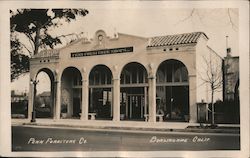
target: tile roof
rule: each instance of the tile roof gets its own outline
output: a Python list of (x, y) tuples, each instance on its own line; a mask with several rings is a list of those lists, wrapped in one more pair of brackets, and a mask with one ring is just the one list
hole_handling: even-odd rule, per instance
[(187, 33), (172, 35), (163, 36), (153, 37), (149, 39), (148, 47), (166, 46), (181, 44), (184, 44), (197, 43), (197, 41), (202, 34), (208, 39), (208, 38), (205, 33), (201, 32), (193, 32), (191, 33)]
[(38, 53), (31, 58), (36, 58), (51, 57), (58, 57), (59, 55), (59, 50), (57, 49), (51, 49), (47, 50), (43, 50)]

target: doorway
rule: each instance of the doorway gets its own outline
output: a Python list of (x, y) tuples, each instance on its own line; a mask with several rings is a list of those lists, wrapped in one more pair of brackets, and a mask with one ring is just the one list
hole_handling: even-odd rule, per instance
[(144, 95), (140, 94), (131, 94), (133, 95), (128, 95), (128, 97), (127, 102), (128, 100), (127, 107), (127, 115), (129, 119), (141, 119), (143, 118), (144, 104)]

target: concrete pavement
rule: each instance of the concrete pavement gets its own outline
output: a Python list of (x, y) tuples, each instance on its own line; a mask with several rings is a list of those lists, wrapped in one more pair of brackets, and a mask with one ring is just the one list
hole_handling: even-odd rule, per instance
[(48, 119), (36, 119), (36, 123), (31, 123), (29, 119), (12, 119), (12, 125), (16, 125), (37, 126), (55, 127), (66, 128), (83, 128), (86, 130), (107, 130), (112, 131), (112, 130), (116, 131), (133, 132), (143, 132), (141, 131), (148, 132), (184, 132), (207, 133), (235, 133), (239, 135), (240, 131), (239, 125), (231, 124), (219, 124), (217, 128), (213, 129), (209, 128), (199, 128), (197, 127), (201, 124), (197, 123), (177, 122), (156, 122), (130, 121), (122, 121), (100, 120), (92, 120), (84, 121), (77, 119), (62, 119), (58, 120)]

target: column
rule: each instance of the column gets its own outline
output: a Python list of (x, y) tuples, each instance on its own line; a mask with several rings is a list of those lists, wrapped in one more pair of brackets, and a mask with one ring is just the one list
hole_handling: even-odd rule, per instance
[(149, 99), (149, 122), (156, 122), (156, 77), (152, 75), (152, 77), (151, 75), (148, 79), (149, 85), (149, 95), (148, 93)]
[(115, 78), (117, 79), (113, 79), (113, 121), (120, 121), (120, 78)]
[(196, 91), (197, 93), (196, 88), (197, 88), (196, 85), (196, 76), (194, 75), (190, 75), (189, 78), (189, 108), (190, 118), (189, 122), (193, 123), (196, 122), (197, 122), (197, 112), (196, 97)]
[(28, 110), (28, 120), (31, 120), (32, 116), (33, 106), (34, 97), (33, 92), (34, 87), (33, 89), (33, 85), (30, 81), (29, 88), (29, 95)]
[(61, 109), (61, 81), (57, 81), (56, 84), (57, 84), (56, 89), (56, 114), (55, 119), (58, 120), (60, 119)]
[(88, 120), (88, 116), (89, 100), (89, 87), (88, 87), (89, 85), (88, 80), (82, 80), (82, 109), (81, 120), (85, 121)]

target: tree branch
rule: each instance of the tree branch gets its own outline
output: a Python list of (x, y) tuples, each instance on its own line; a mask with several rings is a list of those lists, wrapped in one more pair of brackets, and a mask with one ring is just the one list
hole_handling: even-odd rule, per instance
[(175, 25), (179, 25), (177, 24), (184, 22), (193, 16), (193, 15), (195, 11), (195, 9), (193, 8), (190, 14), (188, 14), (190, 15), (176, 23)]
[(24, 44), (20, 42), (21, 45), (28, 51), (30, 56), (32, 55), (32, 51), (29, 50)]
[(231, 13), (230, 12), (230, 8), (227, 9), (227, 10), (229, 21), (231, 25), (234, 30), (237, 30), (237, 27), (232, 20)]

